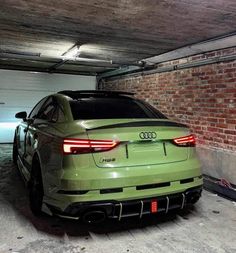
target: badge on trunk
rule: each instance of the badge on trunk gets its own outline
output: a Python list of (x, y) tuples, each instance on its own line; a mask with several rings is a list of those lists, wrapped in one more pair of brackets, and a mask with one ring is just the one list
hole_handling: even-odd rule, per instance
[(139, 135), (140, 139), (148, 140), (149, 139), (156, 139), (157, 135), (155, 132), (141, 132)]
[(114, 162), (117, 160), (114, 158), (101, 158), (99, 162), (101, 163), (105, 163)]

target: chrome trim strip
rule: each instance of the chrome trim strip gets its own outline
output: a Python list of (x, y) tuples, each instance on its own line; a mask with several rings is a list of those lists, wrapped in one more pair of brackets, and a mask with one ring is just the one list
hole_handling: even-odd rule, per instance
[(183, 198), (181, 208), (182, 210), (184, 208), (185, 200), (185, 195), (186, 194), (182, 193)]
[(121, 220), (122, 214), (122, 210), (123, 206), (122, 203), (119, 203), (120, 207), (119, 216), (119, 222)]
[(78, 220), (81, 218), (79, 217), (75, 217), (69, 216), (58, 214), (55, 215), (62, 218), (64, 218), (74, 220)]
[(166, 198), (167, 202), (166, 209), (166, 214), (168, 212), (169, 208), (169, 197), (167, 196)]
[(139, 218), (141, 218), (143, 214), (143, 207), (144, 205), (142, 200), (140, 201), (141, 203), (141, 209)]

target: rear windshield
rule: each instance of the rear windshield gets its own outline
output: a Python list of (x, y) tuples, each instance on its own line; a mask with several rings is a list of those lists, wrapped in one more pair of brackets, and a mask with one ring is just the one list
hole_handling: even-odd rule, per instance
[(125, 98), (82, 98), (84, 99), (74, 100), (70, 101), (71, 110), (74, 118), (74, 120), (91, 119), (105, 119), (126, 118), (152, 118), (167, 119), (164, 115), (149, 105), (143, 102), (136, 100)]

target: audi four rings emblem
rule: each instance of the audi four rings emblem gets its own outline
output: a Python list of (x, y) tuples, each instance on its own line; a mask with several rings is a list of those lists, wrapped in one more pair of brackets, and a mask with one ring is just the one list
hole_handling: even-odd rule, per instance
[(139, 135), (140, 139), (155, 139), (157, 136), (158, 135), (154, 132), (141, 132)]

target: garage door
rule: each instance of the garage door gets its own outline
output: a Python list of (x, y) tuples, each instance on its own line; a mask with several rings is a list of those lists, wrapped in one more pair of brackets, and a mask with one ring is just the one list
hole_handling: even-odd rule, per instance
[(52, 74), (32, 72), (28, 72), (5, 70), (0, 70), (0, 143), (5, 143), (12, 142), (14, 130), (18, 122), (15, 118), (15, 113), (21, 111), (25, 111), (29, 112), (36, 103), (43, 97), (49, 94), (54, 93), (60, 90), (71, 89), (71, 90), (88, 89), (95, 89), (95, 77), (93, 76), (66, 75), (60, 74)]

